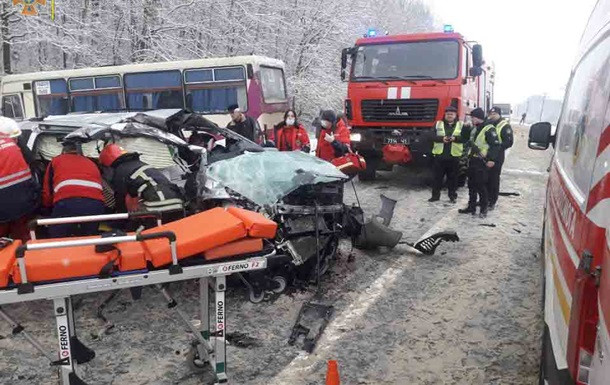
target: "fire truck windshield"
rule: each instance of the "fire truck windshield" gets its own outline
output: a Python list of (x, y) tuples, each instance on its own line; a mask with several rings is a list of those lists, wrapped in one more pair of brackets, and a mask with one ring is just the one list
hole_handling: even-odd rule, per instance
[(436, 80), (456, 78), (458, 74), (459, 58), (458, 41), (422, 41), (420, 42), (404, 42), (384, 44), (375, 44), (359, 46), (354, 60), (351, 79), (355, 81), (386, 80), (403, 80), (432, 79)]

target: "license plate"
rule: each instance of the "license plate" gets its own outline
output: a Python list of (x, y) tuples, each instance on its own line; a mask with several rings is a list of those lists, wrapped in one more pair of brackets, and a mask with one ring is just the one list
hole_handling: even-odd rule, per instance
[(384, 140), (384, 144), (401, 144), (406, 145), (410, 144), (410, 142), (409, 138), (393, 137), (385, 137)]

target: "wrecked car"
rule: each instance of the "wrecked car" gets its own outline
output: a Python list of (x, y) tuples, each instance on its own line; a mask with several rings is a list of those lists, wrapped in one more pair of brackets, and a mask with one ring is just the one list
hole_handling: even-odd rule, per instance
[[(84, 155), (96, 161), (100, 151), (107, 143), (116, 143), (130, 152), (139, 152), (143, 161), (160, 170), (173, 182), (182, 189), (188, 202), (187, 213), (193, 213), (213, 207), (233, 205), (260, 212), (278, 223), (279, 227), (273, 246), (277, 252), (277, 256), (265, 272), (240, 277), (248, 288), (251, 301), (260, 303), (269, 292), (280, 293), (296, 280), (305, 283), (318, 279), (326, 270), (337, 251), (340, 236), (344, 231), (346, 209), (343, 204), (343, 189), (348, 177), (331, 164), (303, 152), (280, 152), (273, 148), (265, 148), (227, 129), (219, 127), (200, 114), (179, 110), (157, 110), (145, 112), (80, 114), (61, 116), (51, 116), (41, 120), (22, 122), (23, 136), (36, 158), (35, 173), (41, 181), (48, 162), (61, 153), (63, 140), (79, 143)], [(106, 184), (104, 188), (109, 212), (113, 209), (112, 192)], [(100, 165), (103, 175), (111, 172)]]

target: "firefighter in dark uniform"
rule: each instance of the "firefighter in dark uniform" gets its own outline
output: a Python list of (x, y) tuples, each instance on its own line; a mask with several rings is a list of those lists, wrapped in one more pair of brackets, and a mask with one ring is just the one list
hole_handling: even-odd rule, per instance
[(434, 159), (434, 176), (432, 196), (428, 201), (433, 202), (438, 201), (445, 176), (447, 177), (448, 194), (451, 203), (455, 203), (457, 198), (457, 189), (460, 159), (463, 153), (463, 143), (467, 141), (466, 132), (462, 130), (463, 124), (457, 118), (457, 109), (452, 106), (448, 106), (445, 111), (444, 120), (436, 122), (436, 135), (434, 139), (432, 152)]
[(512, 147), (514, 139), (513, 138), (513, 132), (508, 120), (501, 117), (501, 109), (498, 107), (494, 107), (489, 111), (488, 118), (488, 123), (494, 126), (501, 146), (501, 149), (494, 167), (490, 170), (488, 182), (489, 202), (489, 211), (494, 209), (498, 199), (500, 187), (500, 180), (502, 168), (505, 158), (505, 151)]
[(477, 198), (480, 206), (480, 217), (486, 217), (488, 209), (488, 178), (490, 170), (494, 167), (500, 152), (500, 143), (494, 126), (485, 122), (485, 113), (480, 107), (471, 112), (471, 116), (473, 124), (470, 134), (470, 146), (468, 176), (469, 199), (468, 206), (464, 209), (460, 209), (458, 213), (465, 213), (476, 214)]
[(184, 204), (183, 195), (179, 188), (168, 180), (160, 171), (140, 160), (138, 153), (129, 153), (116, 144), (109, 144), (101, 152), (99, 158), (100, 163), (104, 166), (112, 168), (113, 173), (109, 183), (114, 191), (116, 212), (137, 211), (141, 210), (161, 213), (164, 223), (184, 216)]

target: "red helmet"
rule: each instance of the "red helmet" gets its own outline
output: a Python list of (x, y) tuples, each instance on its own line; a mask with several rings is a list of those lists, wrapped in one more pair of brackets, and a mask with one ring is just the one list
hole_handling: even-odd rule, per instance
[(108, 144), (104, 148), (100, 153), (99, 158), (100, 163), (104, 166), (109, 167), (121, 156), (127, 152), (123, 148), (116, 144)]

